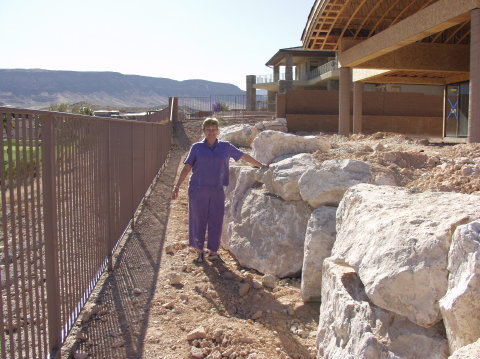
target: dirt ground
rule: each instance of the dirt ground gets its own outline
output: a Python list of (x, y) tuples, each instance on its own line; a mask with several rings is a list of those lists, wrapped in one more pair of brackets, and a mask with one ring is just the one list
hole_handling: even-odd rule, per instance
[[(243, 268), (224, 250), (219, 251), (221, 260), (199, 264), (192, 263), (195, 255), (187, 246), (187, 183), (183, 183), (178, 200), (172, 202), (170, 197), (175, 178), (181, 169), (181, 163), (191, 143), (197, 141), (201, 134), (201, 121), (191, 121), (177, 124), (170, 158), (146, 202), (133, 230), (129, 232), (115, 256), (114, 271), (105, 273), (68, 338), (62, 354), (63, 358), (167, 359), (190, 358), (315, 358), (315, 339), (319, 313), (319, 303), (303, 303), (300, 296), (300, 279), (296, 278), (277, 280), (273, 288), (262, 284), (262, 275), (253, 270)], [(328, 134), (333, 148), (328, 154), (316, 153), (318, 160), (350, 158), (360, 159), (372, 164), (377, 179), (420, 190), (426, 189), (480, 194), (480, 145), (431, 145), (424, 139), (413, 139), (400, 135), (378, 133), (370, 136), (356, 135), (347, 138)], [(222, 121), (227, 126), (234, 121)]]

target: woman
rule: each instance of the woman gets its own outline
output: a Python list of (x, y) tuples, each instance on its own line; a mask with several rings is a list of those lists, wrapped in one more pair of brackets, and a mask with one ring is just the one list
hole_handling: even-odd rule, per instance
[(188, 193), (189, 199), (189, 245), (197, 249), (198, 255), (195, 261), (200, 264), (204, 259), (204, 247), (206, 231), (208, 227), (208, 240), (207, 247), (209, 251), (208, 259), (213, 260), (218, 258), (217, 253), (220, 243), (224, 213), (225, 189), (229, 184), (229, 161), (231, 157), (236, 161), (242, 159), (257, 167), (268, 168), (268, 166), (259, 162), (249, 155), (239, 150), (229, 142), (219, 141), (217, 137), (219, 133), (218, 120), (214, 118), (207, 118), (202, 126), (205, 139), (192, 145), (172, 194), (172, 199), (177, 199), (179, 188), (191, 170)]

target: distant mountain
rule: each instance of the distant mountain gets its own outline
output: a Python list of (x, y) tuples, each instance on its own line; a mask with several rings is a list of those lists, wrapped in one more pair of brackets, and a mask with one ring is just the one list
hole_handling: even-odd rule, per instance
[(166, 78), (158, 78), (134, 75), (126, 75), (114, 72), (91, 72), (57, 71), (34, 69), (0, 69), (0, 103), (18, 107), (35, 108), (44, 108), (56, 103), (70, 103), (85, 102), (102, 106), (123, 107), (151, 107), (166, 104), (169, 97), (175, 96), (182, 97), (197, 97), (213, 95), (231, 95), (244, 94), (243, 90), (232, 84), (214, 82), (203, 80), (192, 80), (178, 81)]

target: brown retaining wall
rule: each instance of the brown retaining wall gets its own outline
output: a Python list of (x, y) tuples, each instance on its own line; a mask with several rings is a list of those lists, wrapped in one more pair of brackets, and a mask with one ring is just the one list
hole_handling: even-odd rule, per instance
[[(365, 92), (363, 96), (363, 114), (362, 128), (364, 133), (371, 133), (380, 131), (433, 136), (442, 136), (443, 118), (443, 97), (418, 93)], [(310, 90), (291, 90), (284, 94), (277, 94), (277, 117), (286, 118), (289, 131), (311, 131), (334, 132), (338, 131), (338, 111), (339, 95), (338, 91)]]

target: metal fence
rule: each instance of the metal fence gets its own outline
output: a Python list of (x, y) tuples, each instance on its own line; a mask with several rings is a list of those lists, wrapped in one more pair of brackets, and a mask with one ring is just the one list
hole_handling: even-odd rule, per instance
[[(183, 113), (185, 118), (203, 117), (211, 115), (215, 113), (227, 111), (237, 113), (246, 110), (247, 106), (246, 95), (210, 95), (212, 96), (198, 97), (178, 97), (178, 104), (179, 112)], [(256, 110), (261, 111), (268, 111), (268, 95), (256, 95)]]
[(2, 221), (0, 247), (1, 281), (0, 312), (0, 358), (56, 358), (63, 342), (101, 274), (111, 263), (111, 256), (157, 173), (167, 159), (171, 141), (171, 123), (164, 124), (99, 118), (76, 115), (0, 107), (2, 145), (0, 168)]

